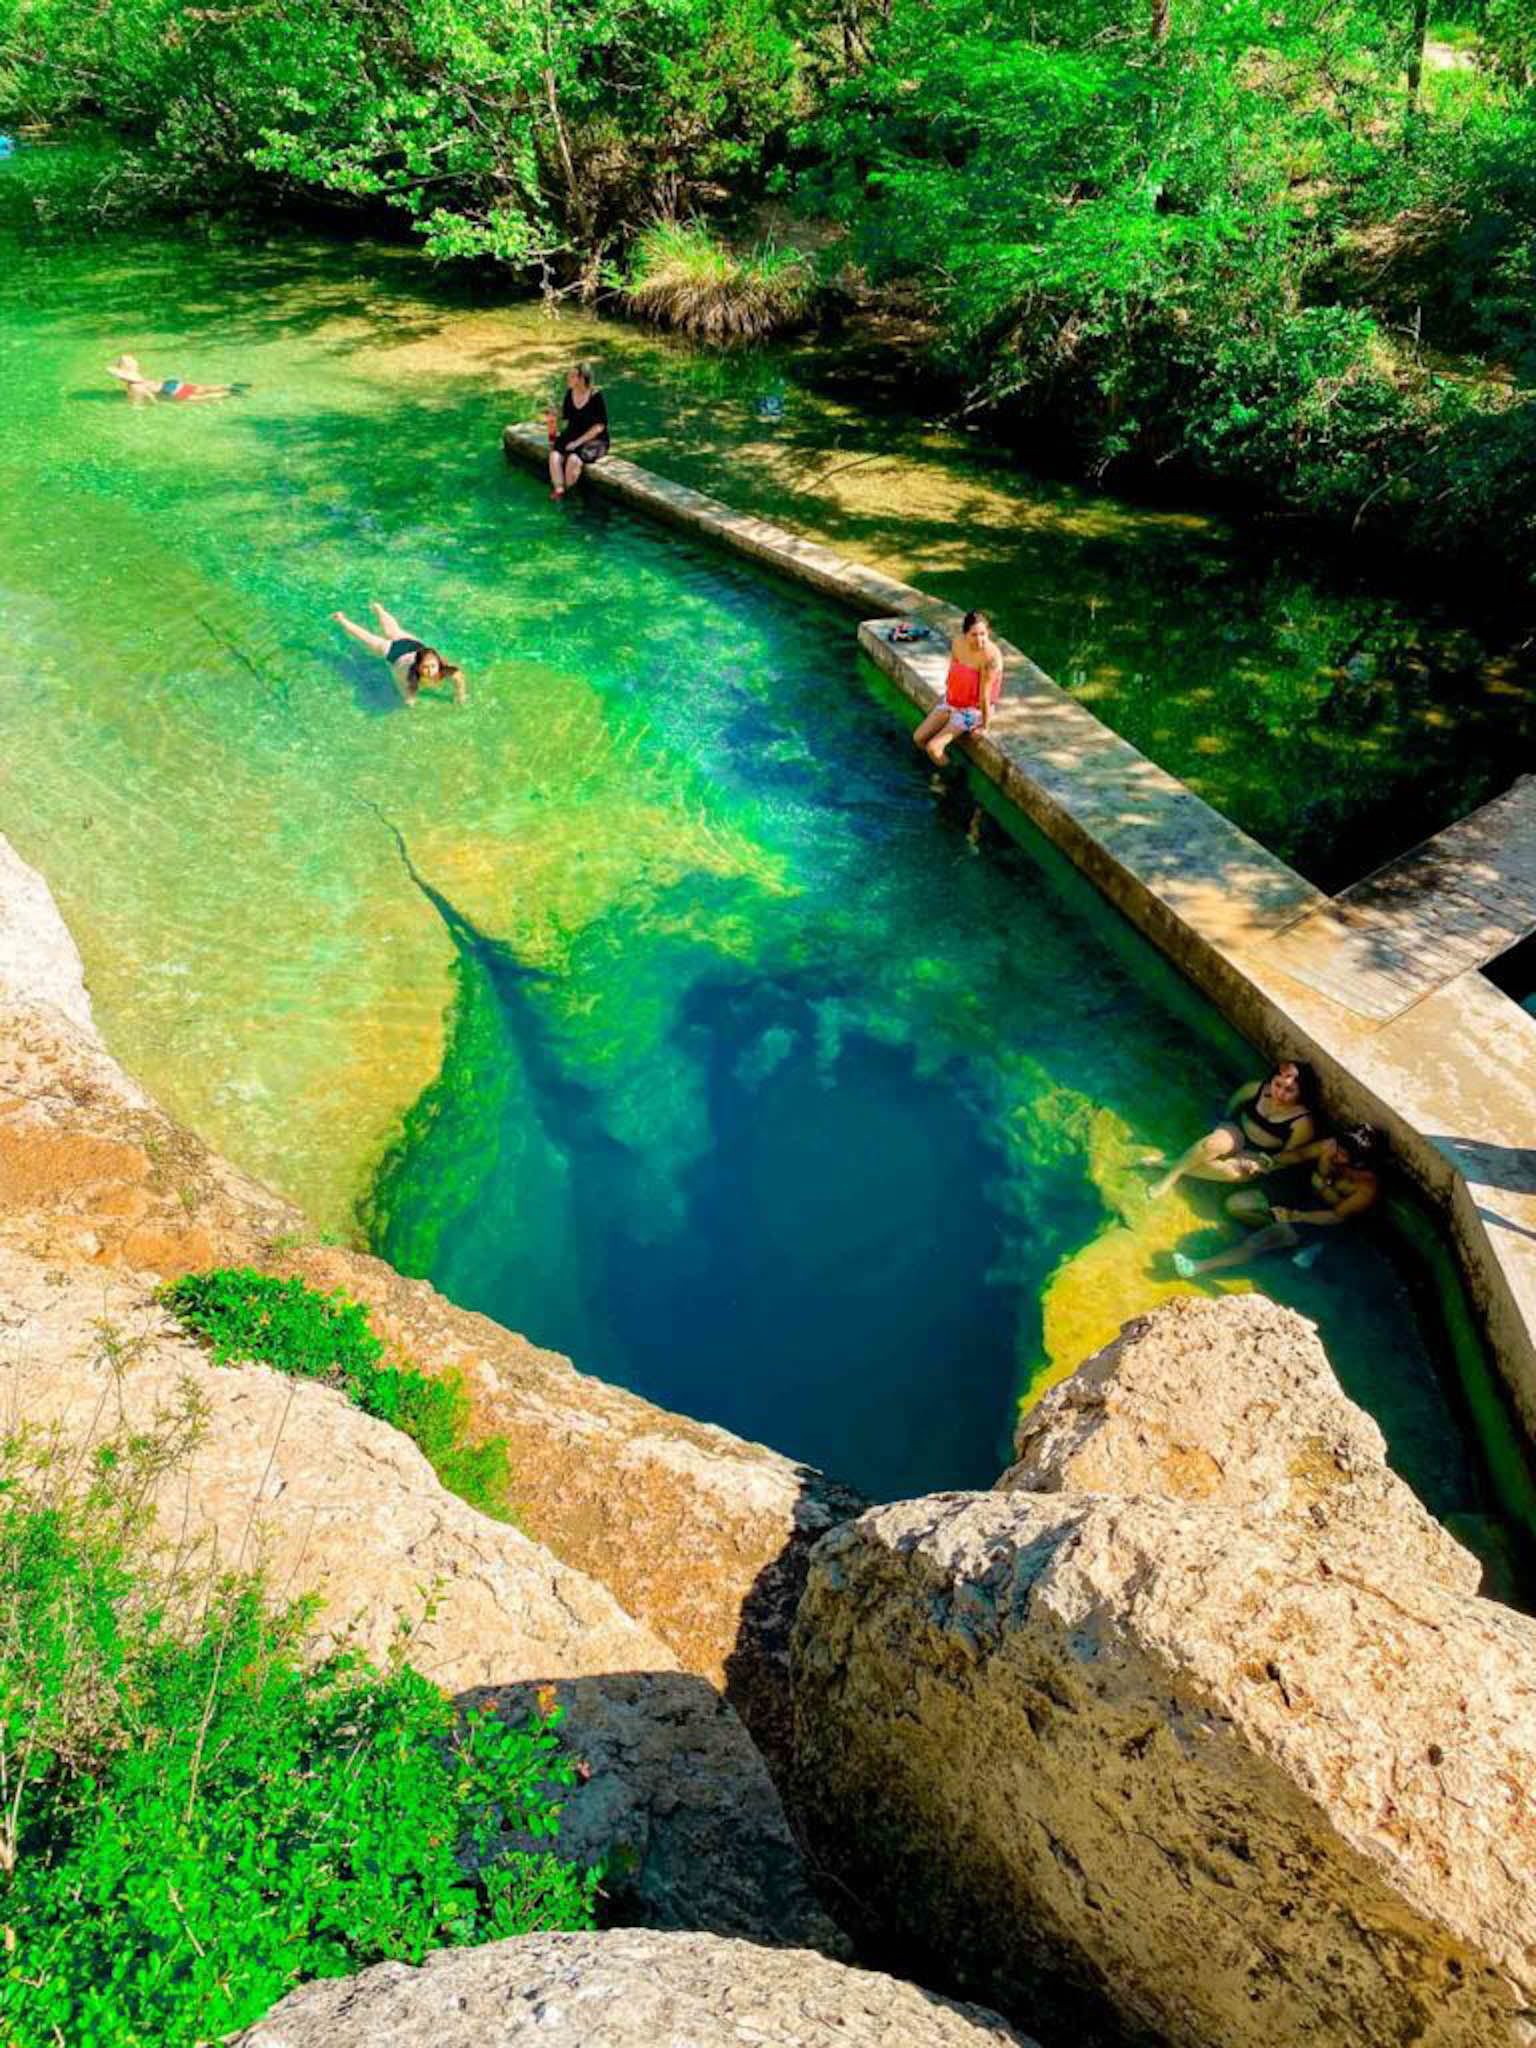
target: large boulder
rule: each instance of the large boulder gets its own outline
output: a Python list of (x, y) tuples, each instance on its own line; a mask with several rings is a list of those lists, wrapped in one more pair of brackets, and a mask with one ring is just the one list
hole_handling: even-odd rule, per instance
[(789, 1748), (788, 1640), (811, 1549), (823, 1534), (866, 1504), (861, 1497), (782, 1455), (717, 1427), (665, 1412), (624, 1390), (578, 1372), (565, 1357), (542, 1349), (485, 1317), (455, 1308), (425, 1282), (406, 1279), (375, 1258), (334, 1248), (314, 1247), (290, 1253), (278, 1264), (323, 1290), (340, 1289), (364, 1304), (392, 1355), (462, 1376), (480, 1427), (509, 1441), (520, 1519), (551, 1551), (609, 1586), (624, 1605), (665, 1640), (685, 1667), (723, 1686), (766, 1755), (782, 1764)]
[(771, 1951), (702, 1934), (613, 1933), (529, 1935), (475, 1949), (436, 1952), (419, 1968), (387, 1962), (352, 1978), (309, 1984), (289, 1994), (263, 2021), (236, 2037), (229, 2048), (513, 2048), (525, 2042), (531, 2048), (1031, 2048), (995, 2014), (944, 2000), (892, 1978), (846, 1967), (809, 1952)]
[(1427, 1574), (1389, 1516), (1381, 1531), (1274, 1516), (1261, 1506), (1011, 1492), (937, 1497), (872, 1511), (828, 1537), (817, 1551), (795, 1635), (795, 1702), (804, 1809), (818, 1854), (871, 1915), (876, 1934), (1017, 2018), (1070, 2020), (1078, 2039), (1112, 2021), (1186, 2048), (1401, 2048), (1508, 2048), (1531, 2041), (1536, 1999), (1536, 1623)]
[(1155, 1496), (1212, 1505), (1264, 1507), (1276, 1516), (1302, 1519), (1318, 1532), (1353, 1530), (1398, 1547), (1399, 1557), (1445, 1586), (1471, 1593), (1479, 1588), (1480, 1566), (1428, 1512), (1388, 1465), (1385, 1441), (1375, 1421), (1344, 1396), (1312, 1323), (1262, 1296), (1255, 1294), (1216, 1300), (1184, 1296), (1126, 1324), (1120, 1335), (1023, 1415), (1016, 1436), (1017, 1463), (997, 1482), (1001, 1491)]
[(520, 1529), (489, 1519), (443, 1489), (425, 1458), (403, 1433), (362, 1413), (339, 1392), (256, 1366), (217, 1368), (156, 1306), (145, 1283), (131, 1274), (51, 1268), (0, 1243), (0, 1288), (7, 1342), (0, 1354), (0, 1405), (8, 1424), (81, 1448), (110, 1434), (174, 1434), (174, 1417), (198, 1418), (191, 1444), (160, 1476), (156, 1504), (168, 1544), (226, 1568), (260, 1566), (285, 1597), (319, 1596), (310, 1648), (319, 1656), (345, 1642), (381, 1664), (402, 1647), (420, 1672), (454, 1695), (498, 1696), (520, 1716), (540, 1693), (563, 1709), (562, 1738), (583, 1766), (564, 1849), (573, 1859), (608, 1861), (608, 1910), (640, 1924), (690, 1925), (777, 1943), (845, 1946), (817, 1902), (765, 1765), (737, 1717), (708, 1682), (679, 1673), (674, 1653), (594, 1579), (559, 1560)]

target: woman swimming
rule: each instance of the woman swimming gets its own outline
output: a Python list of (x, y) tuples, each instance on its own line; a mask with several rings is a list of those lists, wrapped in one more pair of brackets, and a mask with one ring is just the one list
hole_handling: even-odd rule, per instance
[(568, 375), (562, 406), (562, 424), (551, 444), (549, 462), (553, 498), (559, 499), (579, 482), (585, 468), (599, 461), (609, 450), (608, 417), (605, 398), (593, 383), (589, 367), (585, 363), (574, 366)]
[(1204, 1260), (1196, 1260), (1176, 1251), (1172, 1260), (1179, 1277), (1188, 1278), (1243, 1265), (1269, 1252), (1297, 1248), (1295, 1263), (1310, 1265), (1322, 1246), (1304, 1241), (1303, 1232), (1332, 1229), (1367, 1212), (1379, 1198), (1380, 1135), (1368, 1126), (1362, 1126), (1310, 1143), (1293, 1155), (1294, 1162), (1315, 1161), (1310, 1183), (1314, 1199), (1305, 1206), (1276, 1204), (1255, 1188), (1231, 1196), (1225, 1205), (1229, 1213), (1254, 1233), (1244, 1241)]
[(141, 370), (136, 357), (125, 353), (108, 366), (108, 374), (119, 380), (130, 403), (139, 404), (163, 401), (194, 402), (224, 399), (238, 394), (246, 388), (239, 385), (202, 385), (178, 378), (154, 379)]
[(464, 705), (467, 695), (463, 669), (445, 660), (434, 648), (405, 632), (396, 618), (377, 602), (369, 602), (381, 630), (374, 632), (348, 619), (340, 610), (329, 615), (352, 638), (387, 661), (407, 708), (413, 707), (422, 687), (445, 682), (451, 685), (455, 703)]
[(1291, 1156), (1315, 1139), (1314, 1086), (1310, 1070), (1298, 1061), (1282, 1062), (1265, 1081), (1245, 1084), (1227, 1100), (1226, 1120), (1191, 1146), (1149, 1190), (1150, 1200), (1166, 1195), (1183, 1176), (1209, 1181), (1241, 1181), (1275, 1169), (1277, 1162), (1292, 1163)]
[(973, 609), (965, 614), (961, 633), (953, 639), (944, 701), (926, 716), (913, 734), (914, 744), (923, 749), (938, 766), (942, 764), (949, 747), (958, 738), (976, 730), (987, 730), (1002, 687), (1003, 661), (992, 635), (987, 613)]

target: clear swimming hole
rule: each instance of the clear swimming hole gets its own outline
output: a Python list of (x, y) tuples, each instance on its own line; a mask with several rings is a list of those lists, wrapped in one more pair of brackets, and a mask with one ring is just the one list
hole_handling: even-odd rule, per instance
[[(538, 479), (501, 463), (502, 396), (480, 378), (446, 378), (439, 309), (362, 251), (308, 243), (262, 248), (114, 244), (15, 258), (0, 285), (0, 584), (5, 612), (0, 825), (47, 874), (83, 948), (107, 1042), (188, 1123), (341, 1230), (362, 1210), (377, 1245), (407, 1269), (648, 1397), (769, 1442), (881, 1496), (990, 1481), (1005, 1459), (1017, 1397), (1176, 1288), (1168, 1254), (1215, 1244), (1225, 1226), (1208, 1191), (1149, 1205), (1138, 1157), (1201, 1129), (1255, 1057), (1046, 847), (981, 822), (961, 781), (936, 796), (842, 615), (594, 500), (552, 509)], [(1260, 1283), (1316, 1319), (1345, 1385), (1383, 1420), (1397, 1465), (1440, 1514), (1485, 1517), (1494, 1509), (1416, 1260), (1390, 1232), (1330, 1247), (1316, 1269), (1265, 1268)], [(327, 623), (374, 595), (468, 669), (471, 701), (400, 708), (386, 672)], [(101, 373), (125, 345), (158, 373), (250, 381), (250, 397), (221, 407), (129, 409)], [(559, 327), (518, 308), (473, 316), (523, 379), (570, 352)]]

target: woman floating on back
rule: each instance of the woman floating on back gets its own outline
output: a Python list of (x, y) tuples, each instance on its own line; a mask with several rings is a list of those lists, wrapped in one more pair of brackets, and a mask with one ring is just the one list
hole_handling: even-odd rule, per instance
[(387, 661), (407, 708), (413, 707), (423, 686), (450, 684), (455, 702), (461, 705), (466, 702), (466, 686), (462, 668), (445, 660), (433, 647), (406, 633), (395, 617), (376, 601), (369, 603), (381, 630), (375, 632), (348, 619), (342, 611), (333, 612), (330, 617), (353, 639)]
[(961, 633), (952, 640), (945, 700), (920, 723), (913, 736), (914, 744), (925, 750), (937, 766), (942, 764), (949, 747), (956, 739), (977, 729), (987, 730), (1002, 687), (1003, 665), (1000, 652), (993, 638), (987, 613), (973, 609), (965, 614)]
[(600, 461), (609, 449), (608, 417), (605, 398), (593, 383), (588, 365), (578, 363), (568, 374), (562, 405), (562, 421), (557, 429), (550, 415), (551, 439), (549, 466), (553, 498), (559, 499), (579, 482), (585, 467)]
[(238, 384), (204, 385), (173, 377), (157, 380), (144, 372), (133, 354), (122, 354), (108, 368), (108, 374), (117, 379), (130, 403), (140, 404), (164, 401), (179, 402), (194, 402), (225, 399), (242, 393), (246, 387)]

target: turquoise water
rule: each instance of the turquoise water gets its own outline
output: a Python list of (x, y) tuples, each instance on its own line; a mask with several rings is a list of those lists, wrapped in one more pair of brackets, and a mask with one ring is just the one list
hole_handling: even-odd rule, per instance
[[(458, 320), (365, 251), (310, 244), (251, 249), (164, 244), (13, 254), (0, 275), (0, 594), (5, 612), (0, 825), (48, 875), (83, 947), (107, 1041), (193, 1127), (344, 1232), (357, 1214), (390, 1257), (597, 1372), (818, 1464), (878, 1495), (988, 1482), (1004, 1460), (1017, 1396), (1174, 1288), (1167, 1252), (1220, 1236), (1208, 1197), (1150, 1207), (1134, 1159), (1198, 1131), (1254, 1061), (1209, 1009), (1039, 844), (998, 830), (956, 780), (935, 793), (841, 615), (594, 500), (553, 509), (536, 476), (503, 467), (497, 386), (449, 372)], [(1382, 1417), (1400, 1467), (1439, 1512), (1482, 1514), (1490, 1497), (1440, 1368), (1438, 1320), (1394, 1241), (1361, 1235), (1305, 1275), (1283, 1265), (1262, 1280), (1317, 1320), (1345, 1383)], [(400, 707), (386, 672), (327, 623), (376, 595), (469, 670), (470, 703)], [(476, 313), (475, 347), (522, 387), (571, 353), (571, 332), (517, 307)], [(251, 382), (238, 405), (133, 411), (111, 393), (101, 366), (127, 346), (157, 373)]]

